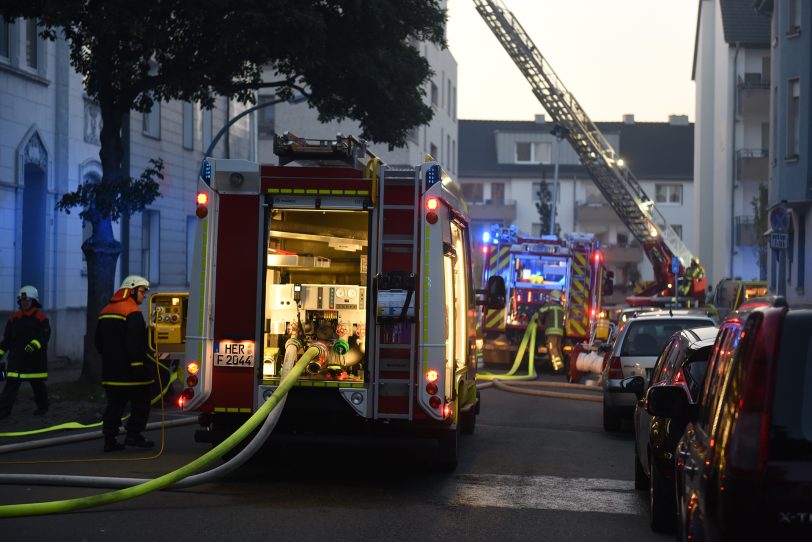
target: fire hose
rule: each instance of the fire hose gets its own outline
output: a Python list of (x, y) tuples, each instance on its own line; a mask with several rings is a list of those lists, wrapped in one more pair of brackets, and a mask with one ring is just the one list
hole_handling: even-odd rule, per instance
[[(123, 489), (92, 496), (56, 501), (7, 505), (0, 506), (0, 517), (17, 517), (61, 513), (121, 502), (155, 491), (170, 488), (175, 489), (210, 481), (231, 471), (249, 458), (263, 444), (275, 425), (282, 408), (275, 408), (281, 403), (311, 360), (321, 352), (316, 348), (309, 348), (285, 374), (279, 386), (263, 405), (238, 429), (218, 445), (190, 463), (154, 479), (99, 478), (87, 477), (20, 475), (0, 475), (0, 483), (31, 483), (47, 481), (63, 485), (75, 485), (82, 480), (85, 486), (92, 482), (93, 487), (117, 487)], [(262, 429), (243, 450), (230, 461), (218, 468), (193, 476), (210, 463), (233, 449), (255, 431), (264, 422)], [(289, 364), (289, 352), (295, 352), (299, 345), (294, 341), (288, 341), (286, 348), (285, 365)], [(272, 411), (277, 411), (275, 416), (271, 416)]]

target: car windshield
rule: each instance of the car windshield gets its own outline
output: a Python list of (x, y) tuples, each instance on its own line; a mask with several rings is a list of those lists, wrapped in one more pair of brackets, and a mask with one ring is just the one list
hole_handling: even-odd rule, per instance
[(683, 329), (702, 327), (714, 324), (711, 320), (670, 318), (657, 319), (653, 318), (649, 320), (644, 319), (630, 321), (630, 326), (622, 344), (620, 355), (624, 356), (657, 356), (668, 339), (672, 334)]
[(774, 392), (774, 408), (771, 435), (771, 457), (776, 459), (812, 461), (812, 336), (809, 331), (812, 327), (812, 311), (800, 311), (795, 313), (790, 312), (785, 319), (779, 350), (776, 386)]

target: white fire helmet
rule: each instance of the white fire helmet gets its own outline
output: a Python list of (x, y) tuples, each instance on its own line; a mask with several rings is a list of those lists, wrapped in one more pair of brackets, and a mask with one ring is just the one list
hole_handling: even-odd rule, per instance
[(562, 296), (561, 291), (557, 290), (551, 290), (550, 295), (551, 299), (558, 301), (560, 301)]
[(141, 276), (137, 275), (128, 275), (122, 282), (120, 288), (122, 289), (126, 288), (129, 289), (134, 290), (138, 287), (142, 286), (149, 290), (150, 285), (149, 281), (145, 278)]
[(24, 295), (29, 299), (39, 302), (39, 297), (37, 289), (34, 286), (28, 285), (22, 287), (19, 291), (18, 296), (18, 301)]

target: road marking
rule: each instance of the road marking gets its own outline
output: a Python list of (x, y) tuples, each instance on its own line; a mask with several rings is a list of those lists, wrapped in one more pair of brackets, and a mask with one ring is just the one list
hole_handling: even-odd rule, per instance
[(524, 508), (586, 512), (599, 512), (620, 514), (641, 515), (648, 513), (644, 508), (644, 500), (638, 496), (631, 481), (596, 478), (568, 478), (549, 476), (481, 475), (462, 475), (455, 478), (456, 483), (450, 500), (452, 505), (479, 507)]

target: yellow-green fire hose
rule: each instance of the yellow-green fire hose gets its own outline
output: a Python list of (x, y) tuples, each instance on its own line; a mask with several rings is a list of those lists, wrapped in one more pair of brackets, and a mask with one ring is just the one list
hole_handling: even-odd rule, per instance
[(211, 450), (187, 465), (154, 479), (135, 486), (87, 497), (47, 502), (7, 505), (0, 506), (0, 517), (13, 517), (42, 515), (66, 512), (110, 504), (127, 500), (167, 487), (197, 472), (213, 461), (231, 450), (254, 431), (288, 392), (312, 359), (321, 352), (316, 348), (311, 346), (301, 357), (281, 382), (279, 386), (267, 401), (239, 428), (231, 435)]
[[(514, 363), (510, 370), (504, 374), (498, 374), (487, 372), (479, 372), (476, 376), (476, 380), (532, 380), (537, 378), (534, 361), (536, 348), (536, 336), (538, 324), (538, 312), (532, 316), (532, 317), (527, 327), (515, 358)], [(523, 361), (525, 351), (528, 347), (529, 341), (528, 362), (528, 371), (526, 375), (520, 375), (516, 374)]]

